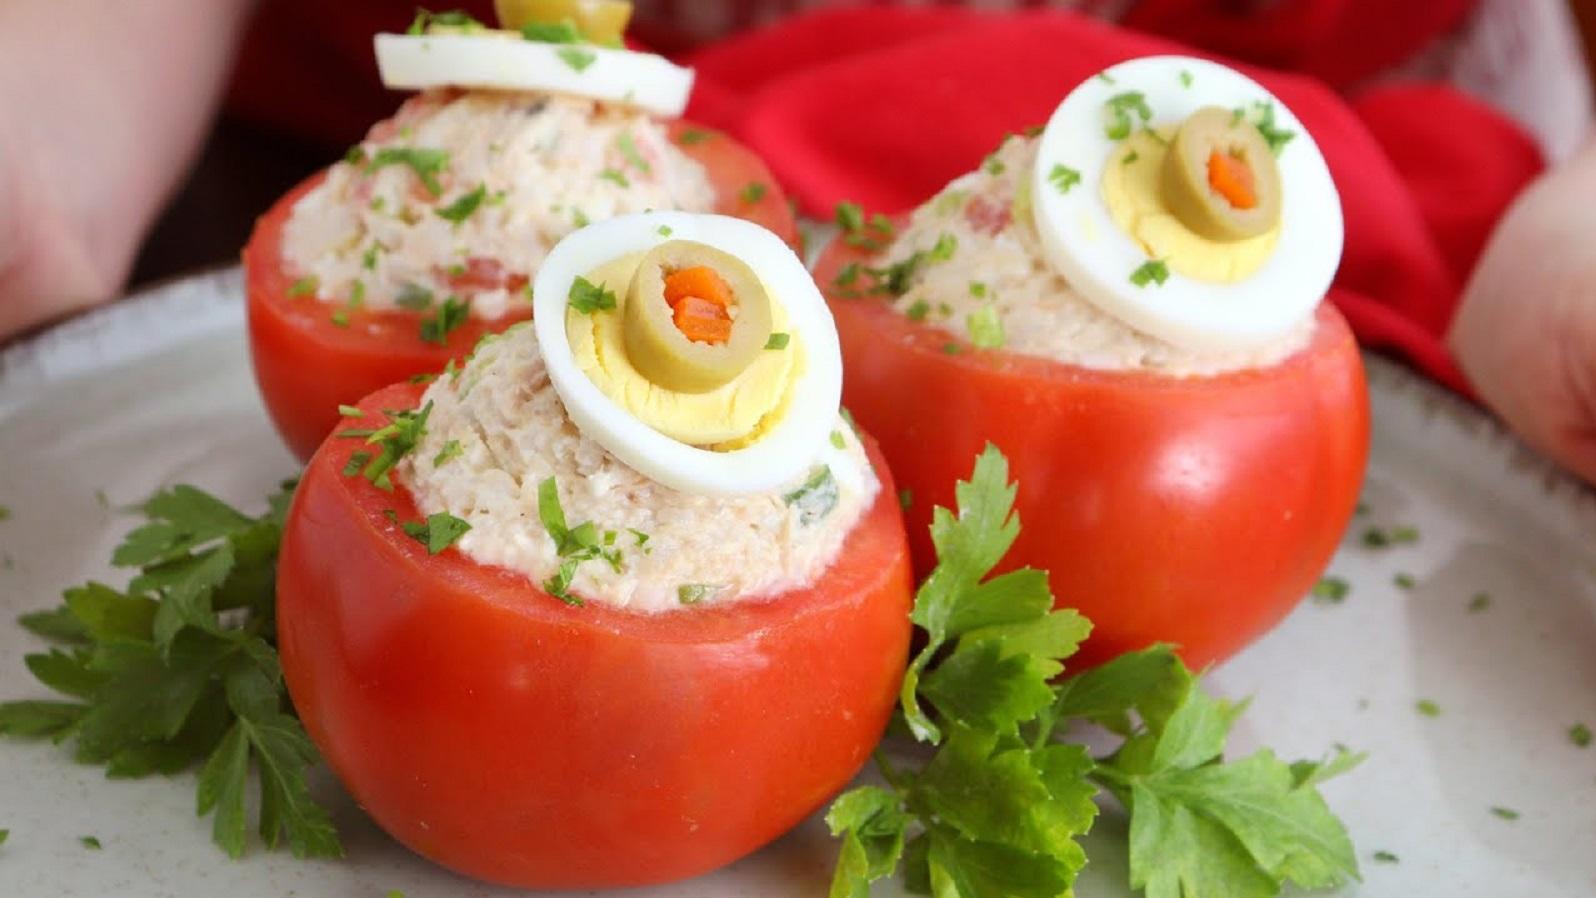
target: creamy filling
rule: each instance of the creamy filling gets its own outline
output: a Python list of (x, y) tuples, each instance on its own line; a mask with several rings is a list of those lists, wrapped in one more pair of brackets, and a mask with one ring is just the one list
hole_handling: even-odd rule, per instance
[(377, 124), (346, 161), (333, 165), (325, 181), (297, 202), (283, 232), (283, 263), (300, 292), (346, 307), (426, 309), (452, 296), (469, 303), (471, 315), (492, 320), (527, 304), (526, 286), (552, 245), (587, 222), (653, 209), (711, 211), (716, 198), (705, 169), (675, 146), (662, 123), (643, 114), (579, 98), (508, 92), (476, 91), (464, 93), (436, 91), (412, 97), (391, 120)]
[(1280, 339), (1248, 351), (1215, 353), (1190, 351), (1135, 329), (1081, 297), (1046, 260), (1029, 206), (1030, 177), (1037, 155), (1035, 139), (1016, 137), (1008, 139), (979, 169), (955, 180), (916, 212), (881, 255), (880, 267), (898, 266), (907, 272), (903, 292), (892, 301), (897, 311), (988, 347), (1095, 369), (1150, 371), (1175, 376), (1199, 376), (1273, 365), (1307, 346), (1316, 325), (1311, 315)]
[(571, 595), (647, 613), (763, 597), (813, 585), (837, 557), (847, 536), (875, 499), (881, 486), (852, 428), (839, 417), (826, 452), (804, 476), (771, 492), (724, 498), (695, 495), (666, 488), (630, 468), (575, 428), (550, 382), (531, 327), (519, 326), (483, 343), (468, 364), (431, 384), (422, 402), (433, 402), (424, 439), (401, 461), (400, 474), (423, 515), (449, 512), (472, 526), (454, 545), (475, 562), (512, 569), (544, 585), (570, 560), (539, 512), (539, 486), (552, 477), (568, 529), (591, 521), (604, 551), (571, 567)]

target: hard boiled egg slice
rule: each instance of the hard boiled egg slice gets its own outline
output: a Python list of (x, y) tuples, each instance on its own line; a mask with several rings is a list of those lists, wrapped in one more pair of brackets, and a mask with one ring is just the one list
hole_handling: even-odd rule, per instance
[[(614, 218), (576, 231), (553, 247), (533, 282), (533, 325), (550, 379), (575, 426), (622, 461), (666, 487), (706, 495), (732, 495), (769, 490), (794, 481), (824, 460), (840, 407), (842, 368), (836, 328), (818, 288), (798, 256), (777, 236), (755, 224), (733, 217), (675, 212), (652, 212)], [(672, 273), (703, 258), (721, 270), (731, 288), (756, 290), (769, 300), (769, 317), (733, 319), (762, 329), (753, 357), (740, 356), (734, 376), (678, 365), (678, 373), (695, 375), (678, 382), (653, 373), (650, 348), (626, 339), (638, 311), (630, 306), (660, 279), (645, 266), (679, 247), (699, 248), (679, 262), (667, 259), (662, 269)], [(723, 342), (728, 354), (742, 353), (735, 331)], [(709, 324), (673, 319), (687, 334)], [(673, 327), (669, 310), (656, 314), (654, 325)], [(687, 441), (688, 434), (706, 435), (707, 445)], [(724, 257), (735, 259), (737, 272), (729, 271)], [(758, 406), (755, 415), (745, 416), (750, 402)], [(676, 311), (684, 315), (688, 304), (677, 302)]]
[(481, 32), (407, 35), (376, 34), (375, 47), (380, 76), (385, 86), (397, 89), (422, 89), (451, 86), (455, 87), (554, 92), (582, 96), (616, 104), (633, 106), (661, 116), (678, 117), (687, 104), (694, 78), (693, 70), (675, 65), (661, 56), (582, 43), (551, 43), (527, 40), (513, 32), (485, 30)]
[[(1081, 295), (1104, 311), (1142, 331), (1193, 351), (1247, 350), (1283, 337), (1312, 313), (1332, 281), (1343, 247), (1343, 220), (1338, 194), (1319, 148), (1293, 113), (1255, 81), (1225, 66), (1192, 57), (1160, 56), (1133, 60), (1114, 66), (1076, 88), (1055, 111), (1041, 136), (1032, 189), (1035, 223), (1048, 259)], [(1216, 240), (1204, 223), (1183, 218), (1179, 199), (1164, 207), (1165, 195), (1175, 196), (1162, 163), (1180, 126), (1202, 118), (1210, 127), (1255, 129), (1275, 151), (1269, 174), (1277, 173), (1278, 222), (1270, 231)], [(1227, 169), (1212, 173), (1221, 187), (1230, 186)], [(1215, 107), (1232, 113), (1214, 123)], [(1221, 170), (1231, 163), (1224, 157), (1214, 158)], [(1224, 200), (1216, 187), (1212, 202)]]

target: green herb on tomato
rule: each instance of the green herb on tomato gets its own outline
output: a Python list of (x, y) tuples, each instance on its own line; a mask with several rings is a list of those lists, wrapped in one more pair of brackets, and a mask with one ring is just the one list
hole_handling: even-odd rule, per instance
[(424, 522), (406, 522), (400, 526), (408, 536), (425, 546), (429, 555), (438, 555), (471, 529), (470, 524), (464, 520), (447, 513), (437, 513), (429, 516)]
[(420, 337), (423, 341), (441, 346), (447, 344), (449, 334), (465, 324), (469, 319), (469, 302), (450, 295), (443, 302), (434, 315), (423, 318), (420, 324)]
[(408, 311), (419, 312), (430, 308), (434, 300), (434, 295), (432, 291), (410, 282), (401, 285), (396, 295), (395, 302), (397, 306)]
[(619, 550), (614, 548), (615, 535), (613, 531), (600, 532), (597, 526), (590, 521), (569, 528), (559, 497), (556, 479), (551, 477), (540, 482), (538, 490), (538, 509), (541, 522), (553, 540), (561, 563), (556, 573), (544, 581), (543, 588), (551, 595), (570, 605), (580, 607), (583, 603), (581, 599), (571, 594), (569, 590), (580, 564), (594, 559), (606, 561), (615, 572), (621, 570), (622, 556)]
[(463, 455), (463, 447), (457, 439), (449, 439), (434, 457), (433, 462), (434, 468), (441, 467), (447, 463)]
[(762, 201), (768, 192), (768, 187), (765, 183), (758, 181), (753, 181), (744, 186), (739, 194), (740, 201), (745, 205), (755, 205)]
[[(434, 405), (429, 400), (420, 410), (388, 411), (389, 423), (378, 429), (346, 429), (336, 433), (340, 438), (364, 438), (367, 444), (376, 448), (377, 452), (358, 472), (375, 486), (386, 491), (392, 491), (391, 469), (421, 441), (426, 432), (426, 424)], [(345, 474), (353, 477), (346, 465)]]
[(286, 295), (291, 298), (298, 298), (315, 294), (319, 288), (319, 280), (314, 276), (305, 276), (295, 280), (286, 291)]

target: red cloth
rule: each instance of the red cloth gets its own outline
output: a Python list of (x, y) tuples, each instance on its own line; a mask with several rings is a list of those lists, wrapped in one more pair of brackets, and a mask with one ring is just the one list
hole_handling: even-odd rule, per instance
[[(914, 206), (975, 165), (1008, 134), (1044, 121), (1067, 91), (1108, 64), (1139, 55), (1190, 51), (1165, 40), (1123, 30), (1062, 11), (995, 16), (952, 9), (880, 8), (817, 13), (711, 47), (689, 58), (700, 76), (690, 116), (734, 132), (764, 156), (781, 182), (813, 214), (825, 215), (839, 200), (852, 199), (873, 210), (896, 211)], [(1464, 278), (1505, 205), (1543, 168), (1538, 149), (1514, 123), (1448, 87), (1428, 85), (1383, 88), (1349, 104), (1318, 79), (1240, 64), (1291, 108), (1318, 142), (1341, 192), (1348, 231), (1344, 259), (1331, 295), (1366, 345), (1395, 350), (1445, 384), (1466, 393), (1467, 386), (1441, 340)]]

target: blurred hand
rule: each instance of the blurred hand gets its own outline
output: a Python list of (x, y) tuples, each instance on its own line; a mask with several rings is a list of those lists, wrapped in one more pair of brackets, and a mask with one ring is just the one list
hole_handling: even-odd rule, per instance
[(1498, 226), (1471, 279), (1448, 335), (1449, 343), (1482, 400), (1526, 440), (1587, 480), (1596, 483), (1596, 143), (1593, 139), (1578, 156), (1554, 170), (1521, 196)]

